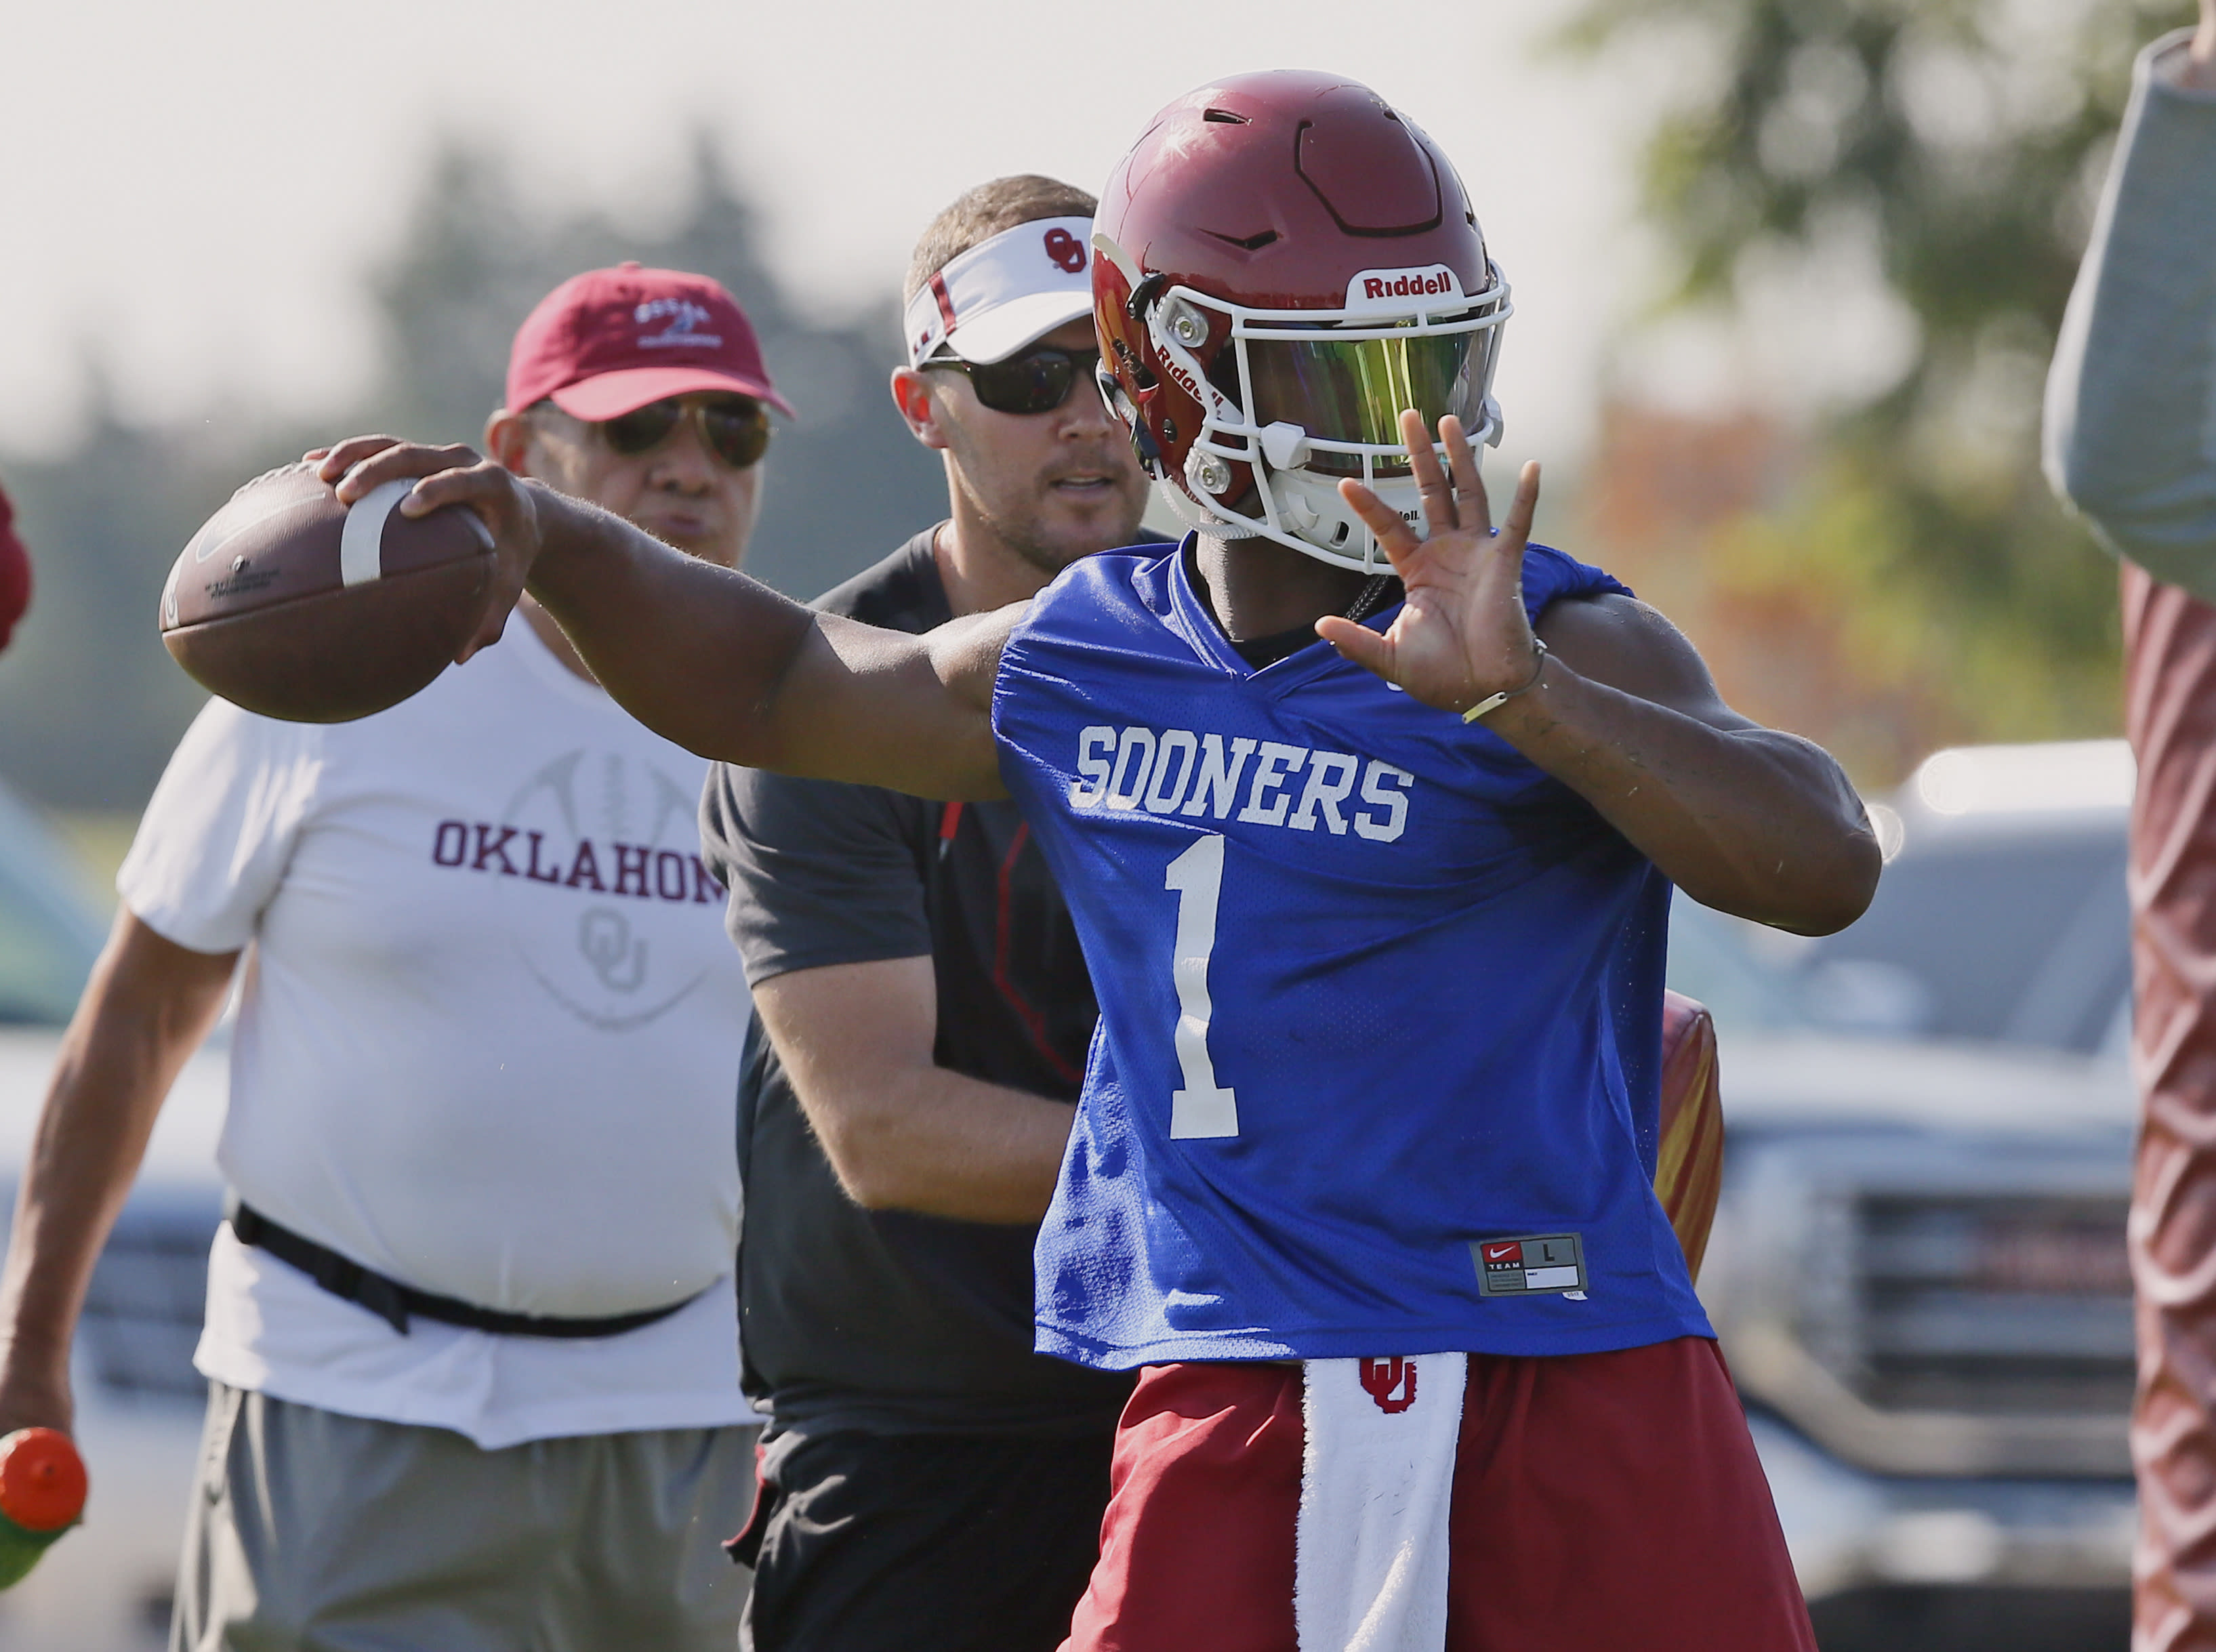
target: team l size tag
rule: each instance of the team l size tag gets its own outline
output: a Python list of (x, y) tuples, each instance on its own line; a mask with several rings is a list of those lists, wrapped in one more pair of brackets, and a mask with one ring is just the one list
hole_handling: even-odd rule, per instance
[(1487, 1297), (1560, 1293), (1582, 1296), (1588, 1284), (1579, 1235), (1568, 1233), (1471, 1241), (1470, 1249), (1476, 1267), (1481, 1295)]

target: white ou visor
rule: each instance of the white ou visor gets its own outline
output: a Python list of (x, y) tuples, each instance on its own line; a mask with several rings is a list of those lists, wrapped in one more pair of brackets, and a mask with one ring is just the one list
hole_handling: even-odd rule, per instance
[(910, 298), (902, 316), (908, 360), (914, 366), (943, 349), (973, 363), (989, 364), (1006, 359), (1044, 335), (1092, 314), (1091, 218), (1073, 217), (1033, 220), (1002, 231), (951, 261)]

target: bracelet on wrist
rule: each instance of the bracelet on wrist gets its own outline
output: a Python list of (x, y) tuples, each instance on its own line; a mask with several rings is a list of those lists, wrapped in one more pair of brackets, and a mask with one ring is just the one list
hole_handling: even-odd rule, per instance
[(1518, 686), (1496, 692), (1472, 705), (1461, 715), (1465, 724), (1475, 722), (1509, 700), (1528, 691), (1537, 685), (1550, 652), (1544, 642), (1535, 636), (1533, 639), (1534, 649), (1534, 662), (1530, 676)]

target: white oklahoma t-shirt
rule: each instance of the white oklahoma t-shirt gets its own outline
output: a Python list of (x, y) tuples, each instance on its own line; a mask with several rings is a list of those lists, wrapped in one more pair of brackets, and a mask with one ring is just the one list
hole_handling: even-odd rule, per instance
[(536, 1315), (602, 1317), (697, 1298), (670, 1318), (617, 1337), (572, 1340), (493, 1336), (416, 1318), (406, 1336), (221, 1228), (212, 1256), (207, 1319), (195, 1360), (211, 1379), (337, 1412), (457, 1429), (488, 1449), (539, 1437), (744, 1422), (731, 1271), (739, 1219), (734, 1096), (748, 1007), (742, 968), (721, 928), (722, 895), (699, 863), (695, 811), (705, 763), (646, 730), (558, 660), (519, 615), (502, 642), (392, 710), (348, 725), (288, 725), (211, 702), (173, 756), (118, 878), (122, 900), (148, 926), (188, 949), (247, 951), (219, 1164), (241, 1199), (277, 1221), (405, 1284), (491, 1308)]

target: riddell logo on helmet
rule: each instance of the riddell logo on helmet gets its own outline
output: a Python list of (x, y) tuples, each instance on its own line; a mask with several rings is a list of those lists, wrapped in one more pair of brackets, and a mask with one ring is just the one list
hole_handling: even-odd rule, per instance
[(1362, 271), (1349, 282), (1345, 305), (1349, 310), (1409, 308), (1405, 300), (1461, 297), (1460, 281), (1451, 268), (1441, 264), (1425, 267)]
[(1453, 285), (1450, 276), (1443, 274), (1405, 275), (1389, 282), (1378, 277), (1367, 278), (1363, 281), (1363, 297), (1373, 299), (1388, 297), (1413, 296), (1428, 296), (1448, 292)]
[(1205, 407), (1208, 400), (1193, 378), (1181, 365), (1166, 353), (1158, 352), (1160, 367), (1163, 374), (1177, 384), (1191, 399)]

